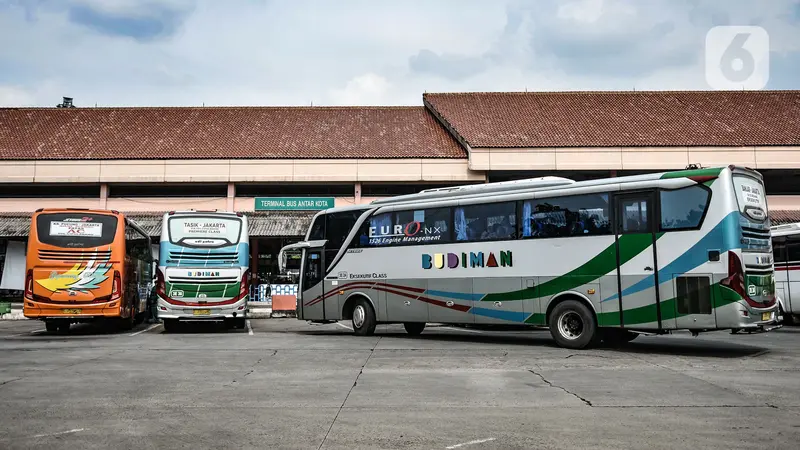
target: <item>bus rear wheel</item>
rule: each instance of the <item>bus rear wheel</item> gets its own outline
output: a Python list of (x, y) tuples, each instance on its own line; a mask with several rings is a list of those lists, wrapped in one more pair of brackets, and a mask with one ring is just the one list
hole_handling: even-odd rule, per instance
[(559, 346), (572, 349), (581, 349), (589, 347), (597, 343), (598, 339), (598, 333), (597, 326), (592, 313), (586, 305), (579, 301), (573, 300), (565, 300), (554, 307), (549, 317), (549, 328), (552, 336)]
[(46, 331), (52, 333), (57, 332), (59, 329), (59, 323), (55, 321), (51, 320), (46, 320), (45, 323)]
[(411, 322), (404, 323), (404, 327), (407, 333), (412, 336), (416, 336), (421, 334), (425, 327), (427, 323)]
[(357, 299), (352, 312), (352, 321), (353, 329), (356, 335), (365, 336), (373, 334), (377, 324), (374, 310), (369, 302), (362, 298)]

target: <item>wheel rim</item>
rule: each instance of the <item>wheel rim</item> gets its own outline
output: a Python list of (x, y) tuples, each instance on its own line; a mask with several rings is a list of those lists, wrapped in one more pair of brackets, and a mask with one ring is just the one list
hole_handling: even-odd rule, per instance
[(569, 340), (575, 340), (581, 337), (584, 331), (584, 323), (582, 317), (574, 311), (566, 311), (559, 316), (558, 323), (558, 329), (561, 336)]
[(363, 326), (365, 319), (365, 311), (362, 305), (357, 305), (353, 312), (353, 324), (355, 328), (360, 328)]

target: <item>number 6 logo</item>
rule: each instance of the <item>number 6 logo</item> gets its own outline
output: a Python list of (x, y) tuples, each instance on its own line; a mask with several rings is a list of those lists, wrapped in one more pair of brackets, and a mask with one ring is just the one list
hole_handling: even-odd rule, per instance
[(705, 75), (707, 83), (712, 89), (725, 90), (757, 90), (765, 87), (769, 79), (769, 37), (765, 29), (757, 26), (718, 26), (709, 30), (706, 36), (705, 49)]

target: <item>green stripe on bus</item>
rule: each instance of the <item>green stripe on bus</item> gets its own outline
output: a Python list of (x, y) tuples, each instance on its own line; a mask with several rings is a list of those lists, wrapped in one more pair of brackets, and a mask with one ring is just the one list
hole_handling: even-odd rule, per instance
[(223, 283), (215, 284), (200, 284), (202, 285), (183, 283), (166, 283), (166, 288), (167, 294), (175, 290), (184, 291), (183, 298), (196, 298), (200, 294), (204, 294), (208, 297), (232, 297), (238, 293), (240, 287), (240, 283), (233, 283), (227, 284)]
[(660, 179), (670, 179), (687, 177), (710, 176), (718, 177), (722, 170), (722, 168), (708, 168), (704, 169), (686, 170), (681, 171), (669, 172), (662, 175)]
[[(573, 289), (593, 281), (616, 270), (616, 251), (615, 244), (611, 244), (599, 254), (584, 264), (566, 274), (543, 283), (536, 288), (530, 288), (502, 293), (494, 293), (485, 295), (481, 301), (504, 301), (523, 300), (541, 297), (549, 297), (556, 294)], [(620, 264), (624, 264), (652, 245), (653, 241), (651, 234), (631, 234), (619, 236), (620, 253)], [(664, 233), (657, 233), (656, 239), (660, 238)]]
[[(623, 313), (626, 326), (648, 323), (654, 323), (658, 321), (656, 304), (654, 303), (640, 307), (629, 309), (624, 309)], [(714, 302), (714, 308), (718, 308), (741, 300), (741, 297), (733, 291), (725, 287), (715, 283), (712, 287), (712, 298)], [(677, 298), (672, 298), (661, 302), (661, 309), (662, 321), (674, 319), (688, 314), (677, 313)], [(619, 315), (619, 311), (610, 311), (612, 312), (601, 313), (597, 316), (599, 326), (620, 326)]]

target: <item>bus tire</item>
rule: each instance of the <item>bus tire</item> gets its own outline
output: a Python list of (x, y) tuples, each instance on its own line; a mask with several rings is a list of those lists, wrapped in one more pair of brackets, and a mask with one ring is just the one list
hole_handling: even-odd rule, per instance
[(557, 344), (561, 347), (573, 349), (583, 349), (591, 346), (597, 343), (599, 334), (597, 325), (594, 316), (587, 306), (581, 302), (576, 300), (565, 300), (554, 307), (549, 317), (548, 323), (551, 334)]
[(407, 322), (403, 324), (407, 334), (412, 336), (416, 336), (421, 334), (427, 324), (423, 322)]
[(618, 347), (628, 343), (638, 337), (638, 333), (633, 332), (617, 328), (607, 328), (599, 330), (603, 343), (610, 347)]
[(52, 333), (57, 332), (59, 329), (59, 325), (56, 321), (50, 320), (46, 320), (45, 323), (46, 331)]
[(352, 322), (354, 333), (360, 336), (368, 336), (373, 334), (377, 324), (374, 310), (371, 304), (364, 298), (358, 298), (355, 303), (352, 314)]
[(178, 321), (175, 319), (164, 319), (163, 322), (165, 332), (170, 333), (176, 331), (177, 331), (178, 325)]

